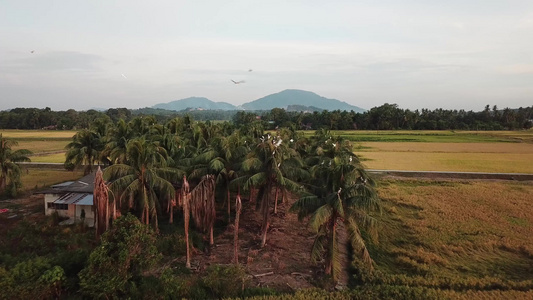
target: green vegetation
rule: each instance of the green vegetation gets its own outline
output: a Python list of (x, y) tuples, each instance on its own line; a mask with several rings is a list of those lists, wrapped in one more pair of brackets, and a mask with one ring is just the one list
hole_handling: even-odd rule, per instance
[[(260, 120), (240, 127), (227, 123), (195, 122), (188, 117), (176, 118), (162, 124), (152, 117), (135, 118), (128, 122), (102, 117), (76, 133), (67, 148), (66, 166), (91, 165), (96, 162), (110, 165), (104, 172), (110, 182), (110, 199), (121, 215), (99, 240), (94, 241), (94, 231), (81, 224), (59, 228), (59, 216), (42, 217), (42, 198), (33, 202), (41, 208), (28, 208), (14, 200), (0, 204), (9, 213), (0, 215), (0, 283), (10, 298), (88, 297), (93, 298), (165, 298), (284, 297), (298, 299), (302, 297), (350, 299), (388, 298), (401, 299), (438, 299), (450, 297), (504, 295), (528, 296), (533, 286), (532, 220), (528, 200), (533, 191), (528, 184), (489, 182), (382, 181), (378, 188), (365, 171), (357, 150), (365, 156), (376, 153), (399, 157), (397, 153), (413, 153), (420, 162), (423, 151), (454, 155), (501, 155), (514, 146), (522, 156), (530, 155), (529, 143), (503, 143), (516, 137), (497, 132), (492, 136), (450, 132), (419, 132), (420, 142), (368, 142), (368, 146), (358, 147), (351, 143), (352, 132), (333, 133), (321, 129), (313, 135), (306, 135), (289, 126), (265, 133)], [(236, 196), (251, 195), (243, 203), (242, 219), (247, 221), (240, 227), (255, 233), (241, 249), (244, 265), (225, 265), (233, 262), (224, 255), (215, 263), (204, 254), (195, 254), (200, 263), (191, 270), (184, 268), (183, 258), (186, 243), (190, 242), (197, 251), (222, 253), (208, 245), (208, 240), (192, 228), (188, 239), (184, 237), (184, 220), (179, 210), (171, 207), (180, 204), (179, 192), (184, 174), (194, 187), (205, 174), (216, 177), (215, 195), (217, 215), (222, 217), (202, 222), (214, 222), (217, 239), (232, 231), (233, 200)], [(285, 291), (251, 287), (252, 283), (269, 274), (250, 273), (247, 263), (272, 257), (272, 264), (262, 266), (288, 276), (300, 276), (323, 290), (307, 290), (288, 295), (273, 295)], [(291, 217), (286, 209), (289, 205), (309, 227), (309, 232), (301, 230), (302, 240), (309, 241), (309, 249), (286, 249), (279, 236), (293, 230), (279, 223)], [(303, 271), (278, 259), (282, 252), (310, 252), (316, 266), (313, 272)], [(341, 273), (347, 274), (348, 290), (328, 293), (342, 277)], [(477, 145), (473, 152), (464, 154), (464, 145)], [(436, 143), (438, 137), (449, 138), (448, 142)], [(30, 170), (28, 176), (36, 176), (42, 171)], [(285, 210), (277, 211), (279, 199)], [(411, 132), (401, 132), (400, 136), (411, 136)], [(60, 179), (49, 175), (51, 181)]]
[(509, 139), (502, 136), (500, 137), (477, 132), (459, 131), (376, 131), (339, 131), (335, 133), (349, 140), (356, 142), (417, 142), (432, 143), (436, 142), (441, 143), (487, 143), (516, 142), (516, 140)]
[(22, 186), (21, 177), (21, 169), (18, 163), (21, 162), (27, 162), (31, 160), (27, 156), (31, 154), (31, 151), (24, 149), (13, 150), (12, 148), (18, 144), (15, 140), (5, 139), (0, 133), (0, 195), (8, 194), (8, 196), (15, 197)]
[[(125, 108), (111, 108), (104, 112), (92, 110), (78, 112), (73, 110), (55, 112), (48, 108), (43, 109), (31, 108), (16, 108), (9, 111), (0, 111), (0, 129), (36, 129), (65, 130), (88, 129), (93, 121), (101, 118), (105, 118), (113, 122), (123, 119), (129, 121), (133, 118), (141, 116), (151, 116), (161, 123), (167, 122), (173, 118), (189, 116), (197, 120), (208, 121), (220, 120), (231, 121), (238, 126), (250, 124), (244, 120), (250, 119), (255, 120), (260, 119), (265, 129), (274, 129), (280, 127), (290, 127), (292, 123), (300, 129), (315, 129), (326, 128), (330, 130), (468, 130), (520, 130), (533, 128), (533, 107), (521, 107), (517, 109), (492, 107), (488, 105), (481, 111), (477, 112), (472, 111), (436, 109), (431, 111), (427, 109), (416, 110), (402, 109), (395, 104), (384, 104), (364, 112), (357, 112), (357, 107), (344, 106), (341, 111), (333, 99), (329, 99), (329, 107), (334, 107), (333, 111), (326, 110), (309, 112), (313, 107), (305, 107), (291, 106), (290, 111), (280, 108), (272, 108), (272, 104), (266, 97), (261, 100), (267, 100), (269, 107), (263, 106), (264, 110), (254, 111), (192, 110), (172, 111), (160, 109), (146, 108), (135, 110), (129, 110)], [(278, 107), (284, 107), (289, 103), (284, 99)]]

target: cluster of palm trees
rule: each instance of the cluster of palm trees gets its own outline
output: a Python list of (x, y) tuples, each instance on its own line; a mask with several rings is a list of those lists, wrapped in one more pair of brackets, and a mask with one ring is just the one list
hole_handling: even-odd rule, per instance
[(312, 252), (313, 259), (325, 261), (326, 272), (336, 277), (339, 270), (339, 230), (346, 230), (352, 246), (368, 264), (372, 262), (365, 246), (363, 237), (373, 233), (374, 222), (370, 212), (379, 208), (379, 202), (373, 187), (374, 183), (365, 172), (350, 143), (326, 130), (318, 130), (315, 135), (307, 138), (292, 128), (282, 128), (272, 132), (264, 132), (259, 122), (237, 128), (229, 123), (193, 122), (188, 116), (173, 119), (165, 124), (160, 124), (152, 117), (138, 117), (127, 123), (121, 119), (115, 124), (96, 119), (91, 129), (79, 131), (67, 147), (65, 166), (84, 166), (89, 173), (95, 163), (110, 165), (104, 171), (104, 176), (110, 183), (111, 196), (121, 209), (134, 211), (144, 223), (157, 227), (157, 217), (162, 214), (164, 204), (176, 198), (176, 189), (184, 176), (193, 181), (209, 174), (216, 177), (217, 195), (223, 195), (220, 204), (227, 210), (228, 222), (232, 215), (231, 206), (232, 194), (238, 196), (250, 192), (250, 199), (262, 214), (261, 246), (266, 245), (272, 205), (276, 210), (279, 196), (294, 195), (299, 198), (290, 208), (302, 218), (309, 216), (309, 224), (317, 235)]
[(29, 162), (30, 160), (29, 156), (32, 152), (25, 149), (20, 149), (16, 150), (12, 148), (19, 144), (14, 140), (4, 138), (0, 132), (0, 195), (6, 194), (13, 197), (15, 196), (22, 185), (21, 180), (21, 169), (18, 163), (21, 162)]

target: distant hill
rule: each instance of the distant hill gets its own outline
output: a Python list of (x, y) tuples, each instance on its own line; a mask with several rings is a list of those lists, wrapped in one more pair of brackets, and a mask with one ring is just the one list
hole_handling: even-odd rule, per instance
[(187, 109), (193, 109), (216, 110), (235, 110), (236, 108), (235, 106), (229, 103), (223, 102), (215, 102), (206, 98), (202, 97), (190, 97), (184, 99), (172, 101), (168, 103), (160, 103), (153, 106), (151, 108), (160, 109), (164, 109), (168, 110), (179, 111)]
[(291, 112), (316, 112), (314, 111), (321, 112), (325, 110), (323, 109), (312, 106), (296, 105), (294, 105), (292, 104), (287, 106), (286, 111)]
[(359, 112), (363, 112), (366, 110), (359, 107), (348, 104), (339, 100), (326, 98), (309, 91), (291, 89), (287, 89), (278, 93), (272, 94), (248, 103), (243, 104), (241, 107), (247, 110), (270, 110), (277, 107), (286, 109), (290, 105), (299, 105), (318, 108), (330, 111), (337, 110), (342, 110)]

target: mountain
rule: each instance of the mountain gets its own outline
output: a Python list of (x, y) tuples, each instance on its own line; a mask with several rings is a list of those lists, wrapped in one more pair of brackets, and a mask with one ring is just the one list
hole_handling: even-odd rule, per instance
[(215, 102), (203, 97), (191, 97), (183, 99), (173, 101), (166, 103), (160, 103), (151, 107), (156, 108), (170, 110), (179, 111), (187, 109), (191, 109), (218, 110), (236, 110), (236, 107), (234, 105), (224, 102)]
[(323, 109), (312, 106), (296, 105), (298, 104), (290, 104), (292, 105), (288, 105), (286, 109), (287, 112), (321, 112), (325, 110)]
[(282, 108), (286, 109), (290, 105), (301, 105), (310, 107), (314, 107), (330, 111), (337, 110), (342, 110), (360, 112), (364, 112), (365, 110), (359, 107), (348, 104), (339, 100), (326, 98), (309, 91), (291, 89), (287, 89), (278, 93), (272, 94), (248, 103), (243, 104), (241, 107), (247, 110), (270, 110), (273, 108)]

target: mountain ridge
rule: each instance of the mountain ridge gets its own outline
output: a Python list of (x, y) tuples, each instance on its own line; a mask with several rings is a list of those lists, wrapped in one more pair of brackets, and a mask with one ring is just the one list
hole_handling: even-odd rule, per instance
[(173, 101), (166, 103), (158, 103), (150, 108), (157, 108), (178, 111), (189, 109), (218, 110), (270, 110), (274, 108), (279, 108), (288, 109), (296, 107), (307, 107), (315, 109), (332, 111), (335, 110), (342, 110), (360, 112), (367, 111), (364, 109), (336, 99), (327, 98), (319, 95), (313, 92), (295, 89), (287, 89), (280, 92), (268, 95), (264, 97), (236, 106), (226, 102), (216, 102), (204, 97), (191, 97)]

